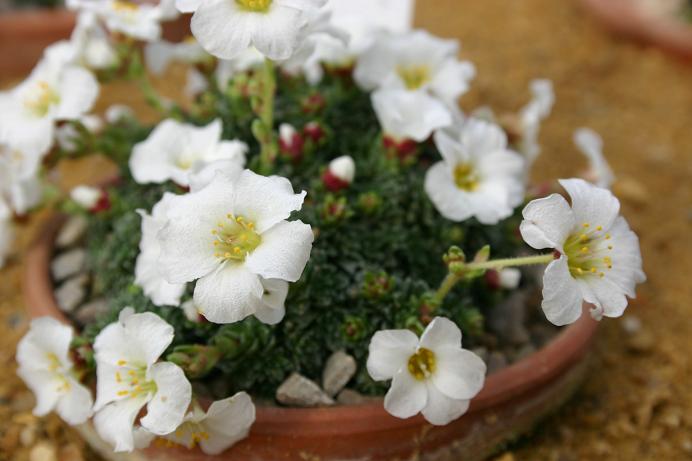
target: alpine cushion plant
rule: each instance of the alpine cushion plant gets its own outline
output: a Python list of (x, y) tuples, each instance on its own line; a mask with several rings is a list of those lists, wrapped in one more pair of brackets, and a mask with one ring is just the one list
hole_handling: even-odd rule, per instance
[[(156, 41), (172, 2), (143, 6), (107, 0), (69, 3), (81, 11), (77, 34), (49, 50), (29, 80), (0, 95), (0, 179), (0, 263), (10, 249), (14, 217), (42, 203), (85, 218), (90, 297), (108, 300), (108, 313), (86, 320), (77, 331), (50, 319), (36, 319), (18, 349), (19, 372), (38, 397), (37, 415), (54, 409), (70, 424), (79, 424), (93, 414), (97, 432), (119, 452), (155, 444), (180, 445), (217, 455), (249, 434), (256, 415), (251, 396), (272, 400), (283, 382), (295, 373), (317, 380), (333, 352), (348, 353), (356, 370), (345, 384), (363, 394), (383, 396), (386, 411), (403, 419), (421, 413), (431, 424), (444, 425), (462, 416), (483, 386), (487, 366), (469, 349), (492, 344), (486, 317), (515, 293), (535, 289), (541, 283), (524, 266), (544, 264), (542, 307), (549, 322), (565, 326), (580, 317), (584, 300), (593, 305), (593, 318), (621, 316), (643, 275), (637, 238), (619, 214), (619, 202), (609, 191), (578, 178), (560, 181), (570, 196), (526, 197), (529, 168), (538, 152), (538, 128), (553, 104), (552, 85), (544, 79), (532, 83), (533, 100), (507, 119), (487, 113), (466, 116), (456, 104), (475, 74), (474, 66), (457, 58), (459, 44), (419, 31), (403, 34), (376, 34), (365, 49), (355, 54), (321, 8), (324, 2), (308, 0), (177, 0), (179, 10), (191, 13), (196, 43), (163, 44)], [(95, 153), (105, 153), (120, 169), (120, 181), (107, 187), (81, 186), (61, 195), (44, 174), (60, 160)], [(110, 109), (103, 124), (90, 113), (100, 81), (122, 76), (136, 81), (163, 121), (145, 127), (124, 107)], [(191, 67), (201, 81), (193, 105), (183, 108), (158, 96), (146, 79), (144, 60), (158, 73), (176, 59)], [(575, 139), (594, 164), (588, 178), (606, 186), (611, 181), (597, 134), (581, 131)], [(101, 55), (84, 57), (85, 47), (98, 42)], [(324, 52), (332, 45), (344, 53)], [(93, 405), (89, 385), (97, 390)]]

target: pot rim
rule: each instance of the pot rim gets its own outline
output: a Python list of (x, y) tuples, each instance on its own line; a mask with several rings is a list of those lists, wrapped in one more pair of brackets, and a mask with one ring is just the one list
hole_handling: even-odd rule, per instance
[[(472, 400), (467, 414), (482, 412), (511, 401), (515, 396), (529, 392), (555, 379), (584, 357), (599, 325), (588, 313), (586, 304), (583, 314), (577, 322), (565, 328), (545, 346), (521, 360), (487, 377), (483, 388), (477, 396)], [(257, 407), (257, 418), (251, 433), (270, 435), (280, 433), (285, 434), (288, 427), (293, 437), (302, 435), (314, 437), (319, 434), (328, 436), (419, 427), (426, 423), (421, 415), (406, 419), (398, 419), (385, 411), (382, 397), (358, 405), (313, 408)], [(54, 239), (66, 217), (61, 215), (53, 215), (45, 222), (26, 255), (23, 282), (23, 291), (27, 310), (31, 318), (48, 315), (70, 325), (69, 321), (58, 307), (53, 294), (53, 286), (49, 269), (54, 247)]]
[(6, 12), (0, 15), (0, 39), (32, 38), (36, 36), (38, 31), (43, 36), (51, 35), (53, 33), (61, 33), (74, 27), (76, 16), (75, 12), (67, 10), (63, 8), (37, 8), (32, 9)]
[(684, 21), (671, 18), (648, 16), (635, 6), (632, 0), (580, 0), (580, 4), (611, 30), (660, 47), (668, 51), (675, 53), (684, 58), (692, 59), (692, 24), (687, 25)]

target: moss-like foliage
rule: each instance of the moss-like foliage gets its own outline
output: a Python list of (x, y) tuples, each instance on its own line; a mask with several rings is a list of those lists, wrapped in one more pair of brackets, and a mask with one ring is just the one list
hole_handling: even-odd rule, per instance
[[(303, 209), (291, 217), (310, 224), (316, 236), (310, 259), (300, 281), (292, 285), (286, 303), (286, 318), (276, 326), (264, 325), (252, 317), (232, 325), (189, 322), (178, 307), (155, 307), (132, 282), (140, 235), (140, 218), (135, 209), (150, 210), (166, 191), (185, 192), (174, 184), (139, 186), (131, 179), (125, 165), (132, 146), (145, 137), (149, 131), (128, 121), (108, 128), (99, 141), (98, 147), (122, 165), (123, 178), (120, 184), (110, 189), (111, 209), (90, 217), (89, 247), (90, 263), (95, 275), (95, 290), (109, 299), (113, 313), (86, 327), (83, 336), (89, 341), (126, 306), (157, 313), (175, 327), (175, 340), (169, 351), (191, 349), (180, 346), (212, 345), (224, 352), (206, 376), (198, 379), (211, 394), (221, 397), (241, 388), (257, 396), (272, 397), (278, 385), (294, 370), (319, 381), (327, 356), (340, 348), (354, 355), (360, 365), (352, 386), (364, 393), (381, 394), (386, 389), (369, 378), (365, 367), (369, 338), (379, 329), (408, 328), (420, 333), (431, 316), (425, 297), (437, 288), (448, 271), (441, 258), (451, 245), (458, 245), (470, 256), (487, 243), (496, 257), (515, 255), (522, 245), (517, 235), (518, 215), (493, 226), (482, 226), (473, 220), (453, 224), (439, 215), (422, 189), (426, 169), (440, 157), (432, 143), (425, 144), (415, 156), (403, 160), (384, 149), (380, 132), (368, 95), (358, 90), (348, 78), (336, 75), (326, 77), (316, 88), (296, 79), (280, 76), (275, 125), (287, 122), (299, 128), (316, 120), (326, 133), (320, 143), (307, 142), (303, 157), (298, 161), (285, 157), (278, 158), (275, 173), (290, 178), (295, 189), (309, 192)], [(202, 125), (218, 117), (224, 119), (224, 138), (239, 138), (251, 144), (248, 166), (255, 167), (258, 148), (251, 135), (252, 111), (236, 85), (223, 92), (205, 93), (189, 121)], [(433, 315), (445, 315), (462, 327), (467, 348), (484, 335), (483, 313), (506, 294), (489, 289), (483, 277), (457, 287)], [(321, 175), (330, 159), (347, 154), (355, 159), (357, 171), (355, 182), (347, 189), (334, 194), (323, 187)], [(194, 284), (189, 284), (185, 300), (191, 297)]]

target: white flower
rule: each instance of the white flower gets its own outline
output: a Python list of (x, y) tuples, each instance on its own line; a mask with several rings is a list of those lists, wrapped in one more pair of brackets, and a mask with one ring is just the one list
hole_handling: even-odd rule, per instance
[(372, 93), (371, 98), (376, 115), (386, 137), (398, 142), (410, 139), (419, 142), (426, 140), (435, 130), (449, 126), (452, 122), (452, 116), (444, 104), (423, 92), (413, 92), (398, 90), (379, 90)]
[(72, 64), (98, 70), (116, 67), (119, 62), (119, 57), (107, 33), (98, 20), (95, 14), (87, 10), (78, 14), (75, 26), (69, 40), (62, 40), (47, 47), (44, 53), (46, 59), (62, 65)]
[(171, 362), (158, 362), (159, 358), (173, 340), (174, 329), (157, 315), (149, 312), (135, 314), (131, 308), (124, 308), (118, 320), (104, 328), (95, 339), (94, 348), (97, 371), (97, 393), (94, 422), (97, 431), (104, 440), (114, 446), (115, 451), (131, 451), (135, 444), (134, 422), (142, 408), (146, 406), (146, 414), (138, 422), (143, 428), (156, 435), (165, 435), (175, 430), (182, 422), (191, 401), (191, 386), (181, 368)]
[(587, 158), (589, 162), (589, 169), (587, 175), (587, 179), (596, 185), (603, 188), (610, 188), (615, 178), (613, 173), (603, 153), (603, 142), (600, 136), (593, 130), (586, 128), (581, 128), (575, 131), (573, 139), (575, 144), (579, 149)]
[(98, 83), (92, 74), (83, 68), (69, 65), (64, 66), (45, 60), (39, 63), (26, 80), (8, 92), (0, 92), (0, 142), (10, 143), (19, 150), (29, 152), (45, 153), (53, 143), (55, 120), (76, 120), (91, 109), (98, 95), (99, 89)]
[(13, 249), (14, 237), (14, 227), (12, 221), (12, 212), (11, 210), (2, 197), (0, 197), (0, 268), (2, 268), (5, 264), (7, 257)]
[(197, 127), (193, 125), (184, 124), (172, 119), (165, 119), (152, 132), (147, 139), (135, 145), (129, 164), (131, 172), (135, 180), (140, 184), (151, 183), (161, 183), (171, 180), (182, 186), (189, 186), (189, 175), (216, 160), (232, 160), (242, 167), (245, 162), (246, 144), (238, 140), (226, 141), (221, 139), (222, 131), (221, 119), (216, 120), (204, 127)]
[(476, 354), (462, 348), (460, 329), (450, 320), (437, 316), (426, 328), (420, 339), (410, 330), (384, 330), (376, 332), (370, 343), (367, 364), (368, 373), (376, 381), (392, 379), (391, 386), (385, 397), (384, 406), (389, 413), (399, 418), (409, 418), (421, 412), (427, 421), (435, 425), (445, 425), (458, 418), (468, 410), (470, 400), (481, 390), (485, 379), (486, 365)]
[(498, 126), (484, 121), (469, 118), (462, 126), (458, 136), (452, 137), (448, 132), (438, 131), (435, 135), (435, 143), (443, 159), (428, 170), (425, 180), (425, 190), (438, 211), (446, 218), (455, 221), (461, 221), (474, 217), (483, 224), (495, 224), (513, 213), (514, 208), (522, 202), (524, 197), (523, 175), (524, 169), (524, 161), (520, 155), (508, 149), (506, 135)]
[(559, 180), (571, 198), (571, 207), (561, 195), (555, 194), (530, 202), (524, 209), (520, 229), (523, 239), (535, 249), (553, 248), (560, 253), (560, 257), (548, 265), (543, 278), (543, 301), (542, 306), (548, 320), (557, 325), (564, 325), (576, 321), (581, 315), (583, 301), (593, 304), (592, 316), (598, 319), (602, 316), (617, 317), (622, 315), (627, 305), (626, 295), (634, 299), (636, 284), (644, 282), (646, 278), (643, 272), (638, 238), (630, 229), (625, 219), (619, 215), (619, 202), (610, 191), (592, 185), (581, 179)]
[(80, 185), (73, 188), (70, 192), (70, 198), (79, 205), (85, 209), (89, 210), (94, 208), (101, 199), (103, 193), (101, 189), (90, 186)]
[(38, 176), (40, 165), (44, 155), (38, 151), (22, 150), (0, 142), (0, 201), (6, 200), (8, 205), (18, 214), (24, 214), (40, 202), (42, 198), (42, 185)]
[(139, 246), (140, 252), (135, 263), (135, 284), (141, 287), (145, 295), (157, 306), (171, 305), (176, 306), (180, 305), (180, 299), (185, 290), (185, 284), (170, 284), (163, 277), (160, 271), (158, 262), (161, 252), (161, 247), (157, 235), (166, 223), (166, 215), (172, 199), (176, 195), (169, 193), (165, 193), (161, 200), (153, 207), (151, 215), (142, 210), (137, 210), (142, 217), (141, 230), (142, 234)]
[(538, 143), (538, 139), (541, 122), (550, 114), (555, 99), (552, 82), (546, 79), (535, 79), (530, 84), (530, 88), (533, 98), (520, 112), (520, 120), (522, 135), (519, 150), (524, 156), (527, 162), (527, 168), (531, 166), (541, 151)]
[(196, 405), (186, 416), (183, 423), (172, 433), (163, 437), (173, 442), (191, 449), (197, 446), (206, 454), (211, 455), (219, 454), (247, 436), (251, 427), (255, 420), (255, 407), (249, 395), (244, 392), (239, 392), (233, 396), (222, 400), (213, 402), (206, 412)]
[(162, 0), (155, 5), (127, 0), (67, 0), (67, 7), (94, 14), (105, 23), (110, 31), (118, 32), (136, 39), (146, 41), (159, 40), (162, 31), (161, 22), (174, 19), (177, 13), (172, 6), (172, 0)]
[(458, 61), (456, 57), (460, 47), (457, 41), (437, 38), (422, 29), (408, 33), (386, 36), (382, 36), (367, 50), (359, 58), (354, 73), (354, 77), (359, 85), (366, 90), (373, 90), (379, 88), (400, 89), (410, 91), (424, 91), (450, 106), (456, 105), (459, 97), (468, 90), (470, 81), (475, 75), (475, 68), (471, 63)]
[(152, 74), (161, 76), (166, 70), (171, 62), (181, 62), (189, 64), (195, 64), (204, 62), (210, 59), (209, 55), (192, 36), (183, 41), (178, 43), (174, 43), (166, 41), (160, 41), (149, 43), (145, 48), (145, 60), (147, 67)]
[(233, 58), (252, 46), (269, 59), (276, 60), (288, 59), (297, 48), (301, 29), (307, 24), (306, 13), (322, 6), (326, 0), (176, 0), (176, 6), (182, 12), (187, 13), (194, 12), (191, 23), (191, 30), (201, 45), (211, 54), (223, 59)]
[(246, 169), (238, 178), (231, 178), (219, 173), (204, 189), (174, 198), (167, 214), (168, 222), (158, 235), (162, 246), (160, 265), (165, 278), (171, 283), (182, 283), (197, 280), (194, 293), (194, 300), (202, 315), (214, 323), (233, 323), (255, 313), (265, 307), (263, 281), (274, 280), (294, 282), (299, 279), (309, 257), (313, 236), (310, 226), (300, 221), (286, 221), (292, 212), (301, 208), (306, 193), (294, 194), (289, 180), (278, 176), (262, 177)]
[(19, 343), (17, 348), (18, 374), (35, 394), (37, 403), (33, 413), (38, 416), (42, 416), (54, 410), (70, 425), (83, 424), (92, 414), (93, 399), (90, 391), (80, 383), (73, 369), (73, 364), (69, 351), (73, 335), (71, 328), (50, 317), (42, 317), (33, 320), (27, 333)]

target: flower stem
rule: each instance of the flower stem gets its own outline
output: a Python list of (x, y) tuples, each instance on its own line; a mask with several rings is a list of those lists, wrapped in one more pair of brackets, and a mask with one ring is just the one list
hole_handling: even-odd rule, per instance
[(274, 109), (276, 89), (276, 75), (274, 61), (265, 58), (263, 70), (263, 80), (261, 96), (261, 105), (259, 113), (259, 119), (261, 123), (261, 128), (255, 131), (255, 135), (260, 145), (260, 158), (259, 167), (260, 173), (266, 174), (270, 173), (277, 153), (277, 145), (273, 127), (274, 123)]
[(493, 269), (497, 270), (508, 267), (514, 267), (539, 264), (547, 264), (554, 260), (554, 256), (551, 252), (550, 254), (544, 254), (524, 257), (499, 259), (480, 262), (473, 262), (466, 264), (459, 270), (449, 272), (434, 295), (433, 299), (438, 306), (458, 282), (466, 278), (470, 272), (483, 271)]

